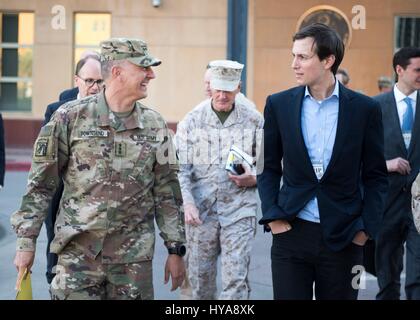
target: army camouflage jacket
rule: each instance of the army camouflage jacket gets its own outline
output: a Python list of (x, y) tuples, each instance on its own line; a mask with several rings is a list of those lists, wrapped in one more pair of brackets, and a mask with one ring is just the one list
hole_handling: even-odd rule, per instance
[(257, 208), (257, 196), (255, 187), (247, 188), (237, 186), (229, 177), (225, 167), (229, 151), (233, 144), (256, 159), (260, 150), (263, 124), (264, 120), (260, 113), (253, 108), (236, 101), (232, 112), (223, 124), (212, 109), (211, 100), (207, 99), (197, 106), (179, 123), (176, 136), (176, 144), (179, 156), (180, 166), (179, 178), (184, 202), (195, 204), (200, 213), (200, 218), (203, 222), (209, 213), (216, 213), (222, 226), (227, 226), (245, 217), (256, 216)]
[(48, 207), (60, 178), (64, 181), (64, 190), (55, 227), (55, 237), (51, 245), (51, 251), (58, 254), (70, 241), (79, 247), (88, 257), (95, 258), (102, 250), (102, 263), (128, 263), (152, 259), (155, 239), (154, 222), (155, 218), (166, 246), (172, 246), (185, 242), (184, 219), (182, 208), (182, 198), (177, 175), (179, 169), (171, 136), (164, 120), (159, 114), (137, 102), (131, 114), (124, 118), (118, 118), (108, 107), (103, 93), (68, 103), (57, 110), (50, 122), (42, 128), (35, 144), (32, 165), (26, 193), (23, 198), (20, 209), (11, 216), (11, 223), (18, 236), (17, 250), (35, 251), (35, 243), (46, 215)]

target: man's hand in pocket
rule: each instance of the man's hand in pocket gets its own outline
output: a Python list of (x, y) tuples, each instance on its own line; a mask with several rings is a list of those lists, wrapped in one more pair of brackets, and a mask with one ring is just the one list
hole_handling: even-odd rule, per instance
[(358, 231), (352, 241), (355, 244), (360, 246), (364, 246), (366, 242), (369, 238), (364, 231)]
[(272, 234), (278, 234), (286, 232), (292, 229), (291, 225), (286, 221), (284, 220), (275, 220), (269, 223), (268, 224), (271, 230)]

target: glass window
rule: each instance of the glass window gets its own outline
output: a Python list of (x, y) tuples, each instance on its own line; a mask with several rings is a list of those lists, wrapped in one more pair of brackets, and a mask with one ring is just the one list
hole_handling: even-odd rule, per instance
[(111, 32), (111, 14), (105, 13), (75, 13), (75, 30), (74, 39), (75, 43), (74, 50), (74, 64), (76, 64), (80, 59), (82, 53), (87, 50), (93, 50), (99, 52), (100, 50), (99, 43), (104, 40), (110, 38)]
[(0, 12), (0, 107), (0, 111), (31, 111), (32, 97), (32, 75), (33, 53), (34, 25), (34, 13), (12, 13)]
[(395, 44), (395, 49), (397, 50), (403, 47), (409, 46), (420, 47), (420, 17), (398, 16), (395, 21), (395, 37), (396, 35)]

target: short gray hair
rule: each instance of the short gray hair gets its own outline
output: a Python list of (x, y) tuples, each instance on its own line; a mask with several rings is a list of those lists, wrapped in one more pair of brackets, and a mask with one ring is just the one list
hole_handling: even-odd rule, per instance
[(102, 60), (101, 63), (101, 70), (102, 76), (104, 80), (110, 77), (111, 73), (111, 70), (113, 66), (119, 65), (125, 60)]

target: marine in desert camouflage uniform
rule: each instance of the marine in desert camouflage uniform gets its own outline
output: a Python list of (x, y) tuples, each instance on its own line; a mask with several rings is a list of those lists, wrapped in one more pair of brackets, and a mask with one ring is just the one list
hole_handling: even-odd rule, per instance
[(413, 221), (416, 229), (419, 234), (420, 234), (420, 174), (418, 174), (414, 182), (413, 183), (411, 190), (412, 198), (412, 207)]
[(222, 287), (219, 299), (248, 299), (250, 290), (248, 280), (251, 244), (255, 234), (255, 219), (257, 208), (257, 202), (255, 174), (248, 167), (243, 175), (236, 176), (229, 174), (225, 169), (226, 162), (230, 147), (234, 145), (256, 158), (258, 137), (262, 135), (263, 118), (254, 108), (235, 102), (235, 96), (240, 88), (240, 77), (243, 66), (236, 62), (224, 60), (211, 62), (212, 74), (211, 78), (212, 98), (201, 103), (189, 113), (178, 125), (176, 140), (181, 166), (179, 176), (184, 202), (188, 254), (187, 273), (190, 286), (184, 285), (181, 289), (181, 298), (204, 299), (216, 299), (216, 281), (217, 259), (221, 254), (222, 272)]
[[(163, 118), (156, 112), (135, 101), (147, 97), (147, 83), (155, 77), (151, 67), (159, 65), (160, 61), (149, 55), (146, 44), (141, 40), (120, 38), (101, 42), (102, 70), (106, 89), (97, 95), (68, 103), (57, 110), (50, 122), (43, 127), (36, 141), (27, 192), (24, 196), (20, 209), (12, 216), (11, 221), (18, 237), (15, 264), (20, 273), (33, 263), (36, 240), (38, 236), (50, 202), (61, 176), (64, 182), (64, 190), (55, 227), (55, 236), (50, 249), (59, 256), (56, 273), (50, 288), (53, 299), (153, 299), (152, 262), (155, 238), (154, 219), (169, 251), (181, 247), (185, 240), (184, 221), (181, 192), (177, 176), (179, 168), (170, 134)], [(176, 289), (183, 281), (185, 270), (182, 258), (176, 254), (169, 254), (165, 269), (165, 281), (172, 277), (172, 290)]]

